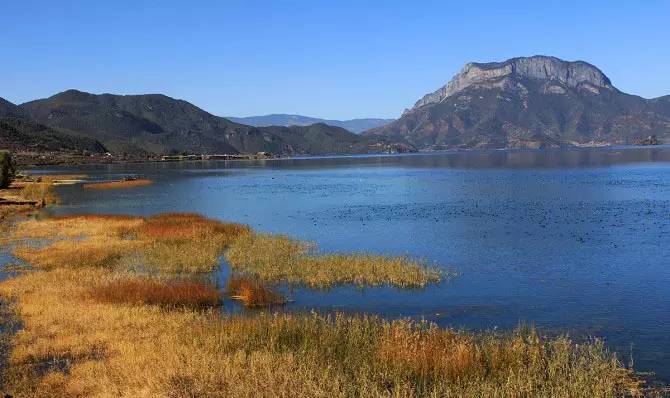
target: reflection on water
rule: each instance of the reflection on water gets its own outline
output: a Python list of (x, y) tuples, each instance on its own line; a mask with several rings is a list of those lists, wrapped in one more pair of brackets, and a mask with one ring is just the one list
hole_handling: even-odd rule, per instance
[[(459, 272), (460, 276), (423, 290), (404, 291), (386, 287), (366, 289), (344, 286), (325, 291), (290, 289), (290, 310), (310, 309), (375, 312), (391, 317), (408, 316), (433, 320), (440, 324), (473, 329), (511, 328), (524, 320), (546, 330), (568, 332), (577, 336), (595, 335), (604, 337), (609, 345), (628, 356), (632, 348), (637, 368), (656, 371), (666, 379), (670, 379), (670, 338), (665, 325), (670, 317), (670, 268), (668, 262), (670, 235), (670, 147), (624, 149), (580, 149), (561, 151), (479, 151), (397, 156), (373, 156), (230, 162), (165, 163), (89, 166), (66, 170), (87, 173), (94, 179), (109, 179), (132, 173), (156, 180), (154, 185), (131, 190), (93, 191), (76, 186), (60, 187), (64, 206), (51, 210), (56, 213), (98, 212), (146, 215), (167, 211), (196, 211), (215, 218), (246, 223), (259, 230), (284, 233), (314, 241), (325, 251), (363, 251), (411, 255)], [(224, 267), (219, 278), (224, 279), (228, 270)], [(239, 311), (233, 304), (227, 309)]]

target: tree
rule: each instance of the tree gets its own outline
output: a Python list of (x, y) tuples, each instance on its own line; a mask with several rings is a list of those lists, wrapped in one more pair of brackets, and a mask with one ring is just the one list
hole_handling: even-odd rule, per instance
[(12, 157), (10, 152), (6, 151), (0, 151), (0, 189), (9, 187), (13, 180), (15, 176), (16, 170), (15, 164)]

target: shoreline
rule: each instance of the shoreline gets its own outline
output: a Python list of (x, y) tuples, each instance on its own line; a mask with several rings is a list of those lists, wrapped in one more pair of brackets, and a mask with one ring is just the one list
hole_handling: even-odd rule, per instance
[[(418, 150), (414, 152), (398, 152), (394, 153), (382, 152), (351, 154), (346, 153), (314, 155), (302, 154), (255, 157), (251, 154), (239, 155), (244, 158), (236, 158), (232, 155), (192, 155), (202, 159), (185, 158), (180, 160), (165, 160), (162, 155), (139, 157), (128, 156), (123, 158), (101, 155), (89, 156), (53, 153), (34, 153), (28, 154), (20, 152), (15, 153), (17, 164), (22, 167), (71, 166), (125, 164), (175, 163), (222, 161), (227, 162), (271, 161), (288, 160), (317, 159), (373, 157), (414, 156), (444, 154), (504, 152), (516, 153), (521, 152), (583, 151), (596, 150), (623, 150), (646, 149), (658, 149), (669, 148), (670, 144), (644, 145), (602, 145), (592, 146), (578, 145), (562, 147), (534, 148), (455, 148), (440, 150)], [(229, 156), (229, 158), (222, 158), (222, 156)]]

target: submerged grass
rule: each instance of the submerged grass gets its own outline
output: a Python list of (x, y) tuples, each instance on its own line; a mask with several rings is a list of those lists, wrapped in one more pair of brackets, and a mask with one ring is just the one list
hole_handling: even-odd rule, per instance
[[(636, 394), (640, 386), (633, 376), (598, 340), (577, 344), (566, 338), (543, 338), (531, 329), (520, 329), (510, 334), (474, 334), (442, 329), (431, 324), (406, 321), (386, 321), (374, 316), (271, 315), (260, 313), (244, 316), (223, 316), (216, 312), (183, 308), (166, 311), (161, 301), (125, 300), (137, 296), (135, 287), (117, 294), (114, 283), (125, 283), (116, 273), (104, 268), (58, 268), (48, 271), (30, 272), (0, 283), (0, 295), (15, 299), (17, 312), (24, 321), (24, 328), (13, 337), (6, 378), (6, 392), (15, 396), (105, 396), (162, 397), (204, 396), (387, 397), (484, 397), (610, 397)], [(90, 291), (97, 286), (111, 286), (102, 300)]]

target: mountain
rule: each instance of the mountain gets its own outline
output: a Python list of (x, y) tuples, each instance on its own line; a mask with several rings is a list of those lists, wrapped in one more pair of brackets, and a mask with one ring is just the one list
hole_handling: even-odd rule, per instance
[(89, 138), (69, 135), (33, 121), (28, 118), (27, 113), (21, 108), (4, 99), (0, 98), (0, 148), (18, 151), (82, 153), (106, 153), (106, 148), (96, 140)]
[(469, 63), (444, 86), (420, 99), (397, 120), (385, 126), (365, 131), (364, 135), (406, 140), (420, 149), (467, 148), (529, 148), (579, 145), (634, 144), (643, 142), (652, 135), (660, 142), (670, 143), (670, 95), (650, 100), (622, 92), (615, 87), (604, 73), (594, 66), (582, 61), (570, 62), (547, 56), (532, 56), (491, 63)]
[(46, 152), (87, 153), (104, 153), (108, 150), (96, 140), (91, 138), (71, 135), (60, 132), (52, 128), (25, 119), (8, 117), (0, 117), (0, 148), (16, 151)]
[(305, 126), (320, 123), (343, 128), (355, 133), (359, 133), (369, 129), (379, 127), (391, 123), (395, 119), (366, 118), (346, 120), (333, 120), (316, 118), (298, 115), (280, 114), (270, 114), (272, 115), (243, 117), (228, 117), (229, 120), (239, 123), (258, 127), (275, 126)]
[[(268, 152), (283, 154), (365, 153), (372, 151), (395, 150), (394, 143), (382, 137), (361, 137), (338, 127), (319, 124), (313, 126), (269, 127), (256, 127), (240, 124), (211, 114), (185, 101), (158, 94), (140, 95), (119, 95), (105, 94), (97, 95), (74, 90), (69, 90), (47, 98), (22, 104), (21, 109), (37, 122), (65, 131), (97, 139), (109, 150), (115, 153), (139, 154), (196, 153), (221, 154)], [(401, 144), (397, 148), (412, 148)]]
[(26, 117), (25, 112), (21, 108), (14, 104), (0, 97), (0, 117)]

